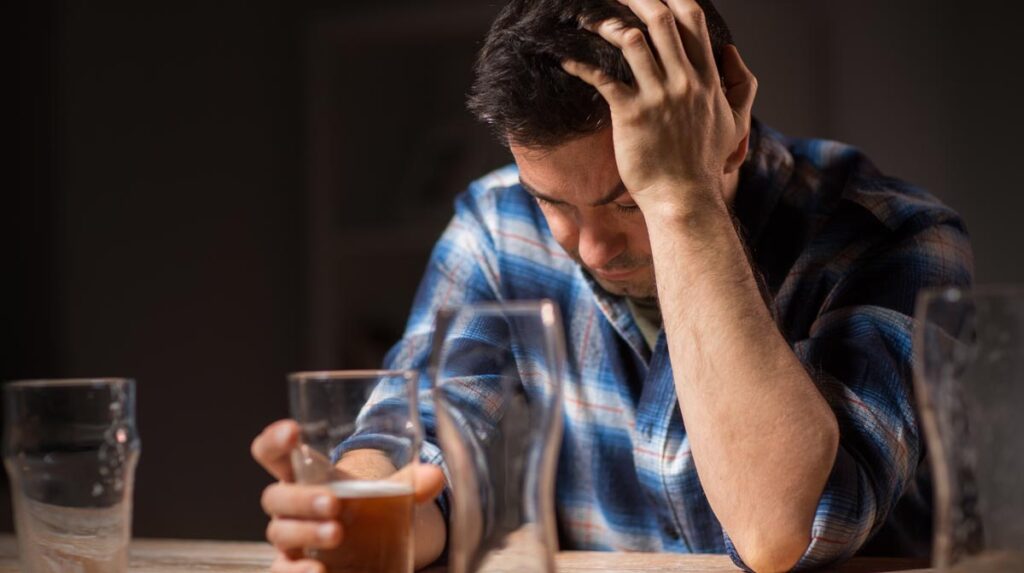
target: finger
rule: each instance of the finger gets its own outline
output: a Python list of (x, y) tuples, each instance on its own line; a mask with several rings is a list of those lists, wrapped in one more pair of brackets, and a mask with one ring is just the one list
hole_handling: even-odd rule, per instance
[(690, 74), (692, 67), (684, 52), (684, 47), (679, 33), (678, 24), (672, 11), (660, 0), (620, 0), (628, 6), (646, 25), (659, 61), (667, 77)]
[(752, 107), (757, 93), (757, 82), (756, 78), (744, 63), (736, 46), (730, 44), (725, 47), (722, 60), (723, 66), (723, 78), (726, 96), (731, 108), (743, 119), (744, 124), (749, 123)]
[(634, 94), (634, 90), (611, 77), (600, 69), (583, 63), (571, 60), (566, 60), (561, 63), (564, 72), (576, 77), (595, 88), (613, 109)]
[(280, 551), (288, 551), (307, 548), (326, 549), (336, 547), (340, 542), (343, 534), (339, 523), (335, 521), (315, 521), (274, 518), (269, 524), (266, 531), (266, 539)]
[(415, 490), (414, 497), (416, 503), (424, 503), (432, 501), (441, 493), (445, 485), (445, 480), (444, 475), (440, 467), (430, 464), (424, 464), (416, 466), (415, 483)]
[(317, 561), (310, 559), (301, 559), (293, 560), (284, 555), (279, 554), (272, 563), (270, 567), (270, 573), (325, 573), (325, 569), (323, 564)]
[(327, 487), (308, 486), (280, 482), (268, 486), (264, 491), (261, 498), (261, 505), (266, 513), (270, 515), (294, 518), (311, 518), (329, 519), (337, 516), (340, 510), (340, 502)]
[(708, 82), (718, 83), (713, 51), (704, 13), (695, 0), (667, 0), (669, 6), (679, 24), (679, 30), (686, 56), (692, 67), (701, 78)]
[(651, 51), (643, 32), (637, 28), (624, 25), (621, 21), (614, 19), (609, 19), (598, 24), (592, 31), (614, 46), (620, 49), (634, 75), (638, 88), (642, 91), (654, 89), (661, 85), (664, 74), (659, 64)]
[(254, 459), (272, 475), (276, 478), (283, 481), (293, 481), (293, 474), (290, 459), (290, 452), (297, 445), (299, 433), (298, 425), (292, 420), (281, 420), (270, 425), (252, 441), (251, 452)]

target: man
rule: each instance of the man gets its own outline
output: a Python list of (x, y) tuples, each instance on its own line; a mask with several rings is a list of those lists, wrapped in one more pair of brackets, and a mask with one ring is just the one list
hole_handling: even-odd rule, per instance
[[(971, 253), (961, 219), (928, 194), (879, 173), (857, 150), (835, 142), (787, 139), (750, 118), (757, 85), (711, 3), (686, 0), (513, 1), (500, 13), (481, 52), (470, 107), (506, 141), (517, 163), (475, 182), (456, 204), (456, 216), (435, 249), (403, 339), (388, 356), (388, 367), (424, 368), (433, 315), (440, 306), (487, 300), (553, 298), (563, 309), (569, 353), (565, 414), (567, 430), (560, 455), (556, 502), (562, 548), (730, 553), (738, 564), (759, 572), (811, 568), (849, 557), (863, 548), (892, 555), (926, 554), (931, 520), (923, 446), (911, 396), (910, 336), (914, 296), (924, 286), (971, 284)], [(323, 520), (339, 508), (320, 491), (279, 482), (266, 490), (263, 506), (273, 518), (267, 536), (282, 552), (274, 571), (304, 571), (314, 563), (299, 559), (301, 548), (337, 544), (337, 526)], [(442, 506), (430, 502), (444, 487), (439, 470), (425, 466), (418, 485), (417, 565), (424, 566), (440, 555), (445, 544)], [(253, 455), (283, 482), (288, 482), (287, 452), (295, 443), (295, 425), (279, 421), (254, 441)], [(425, 460), (442, 463), (437, 447), (428, 443)]]

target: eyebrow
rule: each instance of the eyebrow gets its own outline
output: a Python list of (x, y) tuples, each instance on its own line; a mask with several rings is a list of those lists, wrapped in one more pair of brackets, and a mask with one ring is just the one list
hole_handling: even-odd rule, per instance
[[(599, 200), (589, 204), (589, 206), (594, 207), (602, 206), (611, 203), (623, 195), (626, 191), (624, 184), (620, 181), (612, 190)], [(550, 197), (540, 192), (520, 177), (519, 181), (524, 190), (529, 194), (534, 197), (553, 204), (562, 205), (569, 205), (566, 201), (561, 200)]]

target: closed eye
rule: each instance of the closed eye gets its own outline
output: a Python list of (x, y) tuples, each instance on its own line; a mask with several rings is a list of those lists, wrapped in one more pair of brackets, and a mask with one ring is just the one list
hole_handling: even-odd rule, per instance
[(539, 205), (553, 207), (557, 208), (561, 208), (565, 206), (565, 203), (558, 202), (552, 201), (546, 198), (539, 196), (533, 196)]
[(634, 203), (632, 204), (627, 204), (613, 203), (617, 211), (629, 214), (633, 214), (639, 212), (640, 210), (638, 205)]

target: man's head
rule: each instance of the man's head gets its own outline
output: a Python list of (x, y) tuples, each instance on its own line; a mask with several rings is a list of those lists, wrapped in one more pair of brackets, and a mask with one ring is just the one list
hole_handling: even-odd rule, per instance
[[(475, 66), (475, 80), (469, 96), (468, 107), (482, 121), (490, 125), (503, 144), (543, 148), (556, 146), (583, 135), (594, 133), (609, 126), (609, 108), (595, 89), (564, 71), (560, 62), (570, 59), (599, 68), (612, 77), (629, 85), (633, 85), (633, 75), (621, 52), (597, 35), (582, 28), (615, 17), (627, 25), (646, 31), (646, 27), (628, 7), (615, 0), (511, 0), (500, 12), (487, 35)], [(723, 47), (732, 42), (730, 30), (710, 0), (696, 0), (704, 12), (716, 63), (720, 63)]]
[[(524, 189), (537, 198), (557, 242), (609, 292), (634, 298), (656, 297), (651, 249), (644, 218), (622, 185), (615, 162), (608, 105), (594, 88), (563, 71), (560, 62), (569, 59), (597, 67), (617, 80), (632, 85), (634, 78), (621, 52), (597, 35), (583, 28), (613, 17), (645, 31), (645, 27), (629, 8), (614, 0), (512, 0), (499, 14), (487, 36), (476, 65), (476, 77), (469, 99), (469, 109), (492, 128), (516, 159)], [(709, 0), (697, 0), (704, 11), (716, 63), (731, 38), (727, 27)]]

